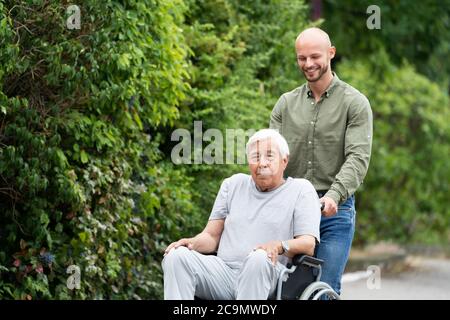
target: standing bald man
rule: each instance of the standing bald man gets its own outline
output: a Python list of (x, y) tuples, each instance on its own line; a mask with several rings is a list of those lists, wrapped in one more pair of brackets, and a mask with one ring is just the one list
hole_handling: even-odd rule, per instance
[(356, 89), (339, 79), (337, 75), (331, 71), (331, 60), (335, 55), (336, 49), (332, 46), (328, 34), (317, 28), (310, 28), (303, 31), (297, 38), (295, 44), (297, 63), (308, 83), (282, 95), (276, 104), (271, 114), (270, 127), (278, 130), (287, 140), (291, 154), (285, 174), (297, 178), (305, 178), (312, 182), (324, 207), (322, 214), (320, 230), (321, 242), (316, 251), (317, 258), (325, 260), (321, 280), (328, 283), (336, 292), (340, 293), (342, 274), (348, 259), (355, 228), (355, 200), (354, 193), (361, 184), (367, 172), (371, 153), (372, 137), (372, 112), (368, 99)]

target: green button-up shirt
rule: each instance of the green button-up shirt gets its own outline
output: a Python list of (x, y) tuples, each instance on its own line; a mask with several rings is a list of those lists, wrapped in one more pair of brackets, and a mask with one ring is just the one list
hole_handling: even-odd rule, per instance
[(286, 176), (309, 179), (317, 190), (328, 190), (326, 196), (331, 197), (337, 204), (341, 203), (354, 193), (361, 184), (367, 172), (371, 153), (373, 122), (372, 112), (369, 101), (363, 94), (348, 84), (342, 81), (333, 73), (334, 77), (330, 85), (317, 103), (307, 83), (293, 90), (282, 95), (276, 104), (271, 114), (270, 127), (278, 130), (288, 142), (290, 153), (288, 165), (285, 171)]

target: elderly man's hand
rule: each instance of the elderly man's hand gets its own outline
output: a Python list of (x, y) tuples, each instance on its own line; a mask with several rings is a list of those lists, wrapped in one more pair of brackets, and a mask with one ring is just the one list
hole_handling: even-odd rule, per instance
[(278, 257), (282, 250), (281, 243), (281, 241), (272, 241), (258, 246), (254, 248), (254, 250), (261, 249), (265, 250), (267, 253), (267, 255), (271, 260), (274, 265), (276, 264)]
[(324, 203), (324, 208), (322, 211), (322, 215), (326, 216), (324, 217), (329, 217), (334, 215), (337, 213), (338, 207), (336, 203), (332, 198), (325, 196), (321, 198), (320, 197), (320, 202), (323, 203)]
[(193, 249), (193, 241), (192, 243), (193, 238), (184, 238), (172, 243), (166, 248), (164, 252), (164, 256), (168, 254), (169, 253), (171, 249), (175, 248), (175, 249), (181, 246), (184, 246), (191, 250)]

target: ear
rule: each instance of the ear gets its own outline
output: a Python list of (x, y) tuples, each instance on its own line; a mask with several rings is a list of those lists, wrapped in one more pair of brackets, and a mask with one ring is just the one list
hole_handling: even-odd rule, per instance
[(282, 159), (282, 162), (284, 166), (284, 170), (286, 168), (289, 161), (289, 156), (286, 156), (286, 157)]
[(336, 53), (336, 48), (333, 46), (332, 45), (329, 49), (329, 54), (330, 60), (334, 58)]

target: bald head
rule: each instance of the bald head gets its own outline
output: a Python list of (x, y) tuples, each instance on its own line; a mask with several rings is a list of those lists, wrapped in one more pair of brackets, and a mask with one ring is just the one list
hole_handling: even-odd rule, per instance
[(311, 28), (306, 29), (299, 34), (296, 40), (296, 46), (298, 45), (299, 46), (311, 44), (319, 45), (321, 47), (325, 49), (327, 49), (331, 47), (331, 42), (329, 37), (327, 33), (320, 29), (315, 27)]
[(295, 45), (297, 59), (297, 63), (300, 69), (309, 83), (313, 83), (322, 80), (324, 85), (328, 84), (332, 80), (331, 63), (331, 59), (334, 58), (336, 50), (331, 44), (328, 34), (319, 28), (308, 28), (299, 34), (296, 40)]

